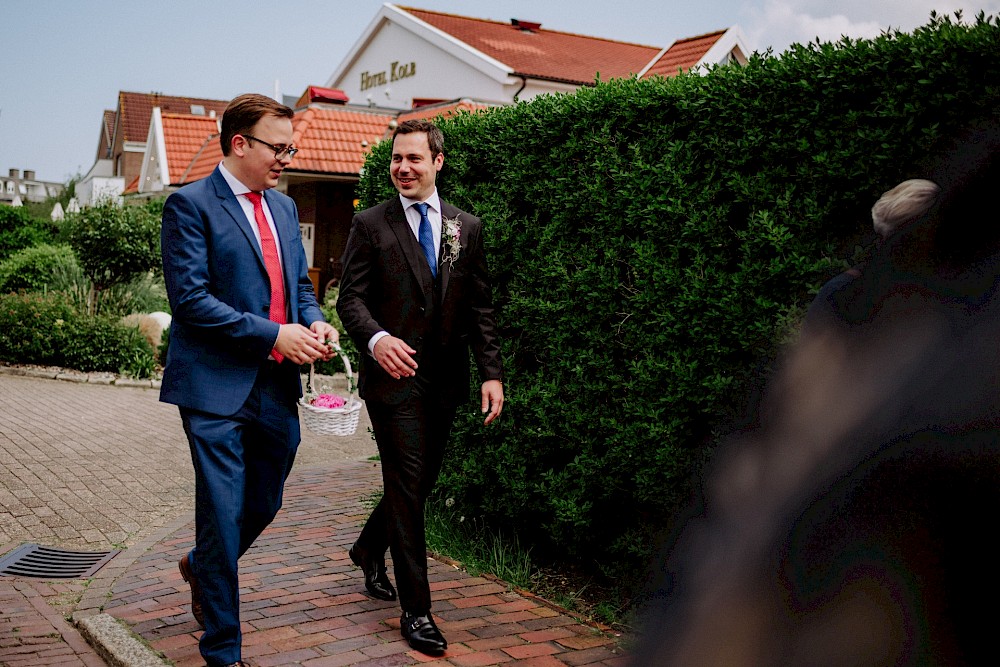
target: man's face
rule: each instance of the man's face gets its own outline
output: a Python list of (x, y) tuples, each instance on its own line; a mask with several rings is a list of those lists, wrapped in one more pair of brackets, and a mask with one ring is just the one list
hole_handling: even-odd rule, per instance
[(433, 193), (437, 174), (443, 166), (444, 156), (440, 153), (432, 159), (427, 133), (423, 131), (397, 135), (394, 139), (390, 173), (392, 182), (400, 194), (409, 198), (423, 201)]
[[(234, 143), (234, 151), (241, 155), (238, 177), (249, 189), (259, 191), (275, 187), (283, 170), (292, 160), (287, 155), (279, 160), (275, 158), (275, 150), (257, 141), (244, 138), (244, 143), (239, 150)], [(252, 137), (279, 147), (286, 147), (291, 145), (293, 138), (292, 123), (290, 119), (266, 114), (257, 122), (249, 133)]]

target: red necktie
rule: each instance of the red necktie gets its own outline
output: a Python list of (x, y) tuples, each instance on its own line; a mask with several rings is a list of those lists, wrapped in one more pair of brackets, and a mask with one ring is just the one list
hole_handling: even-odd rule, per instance
[[(269, 315), (270, 320), (280, 324), (285, 324), (287, 320), (285, 305), (285, 296), (283, 280), (276, 242), (264, 213), (261, 193), (249, 192), (244, 195), (253, 203), (255, 219), (259, 230), (262, 253), (270, 284), (271, 296)], [(283, 355), (272, 349), (272, 356), (279, 364), (283, 359)]]

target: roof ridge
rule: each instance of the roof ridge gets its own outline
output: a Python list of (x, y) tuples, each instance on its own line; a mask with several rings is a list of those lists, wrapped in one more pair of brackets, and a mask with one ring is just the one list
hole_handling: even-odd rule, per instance
[(698, 35), (678, 39), (670, 46), (685, 42), (697, 40), (712, 36), (725, 34), (730, 28), (721, 29), (712, 31)]
[[(539, 27), (537, 32), (542, 32), (550, 34), (556, 34), (587, 39), (604, 42), (647, 48), (656, 49), (663, 48), (652, 45), (635, 42), (630, 42), (603, 37), (547, 28)], [(494, 19), (487, 19), (444, 12), (397, 5), (397, 8), (409, 12), (422, 12), (439, 16), (447, 17), (492, 24), (499, 26), (514, 28), (509, 22), (505, 22)], [(445, 32), (449, 32), (441, 28), (437, 28)]]

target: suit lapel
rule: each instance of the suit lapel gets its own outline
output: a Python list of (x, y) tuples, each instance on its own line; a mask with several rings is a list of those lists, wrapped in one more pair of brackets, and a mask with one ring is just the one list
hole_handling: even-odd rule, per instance
[(412, 272), (424, 292), (428, 293), (433, 290), (433, 278), (418, 242), (414, 236), (406, 219), (401, 202), (396, 197), (391, 200), (386, 208), (386, 220), (396, 237)]
[(266, 272), (262, 253), (251, 226), (239, 202), (217, 167), (211, 177), (221, 206), (232, 218), (245, 237), (256, 257), (261, 268)]
[[(444, 218), (454, 218), (460, 214), (459, 210), (441, 200), (442, 227), (441, 240), (441, 245), (438, 256), (441, 258), (445, 257), (445, 252), (448, 240), (446, 237), (446, 232), (444, 222)], [(450, 278), (451, 263), (446, 261), (439, 261), (438, 268), (441, 281), (441, 297), (443, 302), (446, 294)]]

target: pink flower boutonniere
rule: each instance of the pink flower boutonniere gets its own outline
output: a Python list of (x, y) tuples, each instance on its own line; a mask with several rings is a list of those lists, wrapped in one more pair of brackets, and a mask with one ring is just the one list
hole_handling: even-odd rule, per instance
[(460, 241), (461, 237), (461, 228), (462, 224), (457, 214), (454, 218), (442, 217), (442, 225), (444, 240), (444, 247), (442, 257), (442, 262), (447, 262), (450, 269), (458, 258), (461, 251)]

